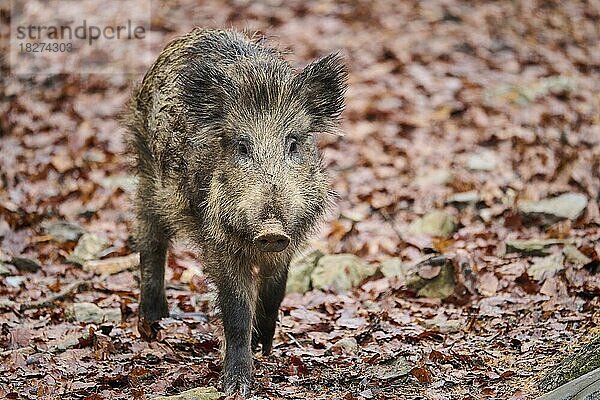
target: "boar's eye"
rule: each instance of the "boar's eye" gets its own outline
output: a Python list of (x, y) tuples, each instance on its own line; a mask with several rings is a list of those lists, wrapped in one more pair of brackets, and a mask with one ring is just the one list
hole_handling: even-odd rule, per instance
[(247, 157), (249, 156), (249, 146), (247, 142), (243, 140), (242, 140), (237, 143), (237, 151), (240, 156)]
[(288, 139), (287, 148), (287, 156), (292, 157), (297, 157), (299, 154), (299, 145), (298, 141), (295, 137), (291, 137)]

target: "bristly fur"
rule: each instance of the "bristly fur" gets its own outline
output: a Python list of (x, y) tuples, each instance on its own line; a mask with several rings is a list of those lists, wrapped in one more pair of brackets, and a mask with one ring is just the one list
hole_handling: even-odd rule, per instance
[[(344, 107), (346, 72), (340, 57), (334, 54), (313, 62), (300, 72), (295, 72), (276, 50), (255, 42), (234, 31), (196, 29), (168, 44), (134, 91), (126, 118), (130, 151), (134, 154), (139, 183), (136, 199), (138, 225), (136, 240), (141, 256), (141, 318), (152, 321), (169, 314), (163, 285), (165, 254), (170, 240), (178, 235), (188, 238), (201, 249), (205, 273), (217, 284), (227, 343), (224, 364), (225, 391), (245, 393), (250, 386), (252, 365), (248, 332), (254, 329), (254, 344), (261, 344), (265, 353), (270, 351), (278, 308), (284, 293), (289, 261), (314, 228), (331, 200), (328, 181), (316, 143), (316, 132), (334, 132)], [(252, 241), (266, 221), (278, 221), (290, 239), (289, 247), (278, 253), (260, 252)]]

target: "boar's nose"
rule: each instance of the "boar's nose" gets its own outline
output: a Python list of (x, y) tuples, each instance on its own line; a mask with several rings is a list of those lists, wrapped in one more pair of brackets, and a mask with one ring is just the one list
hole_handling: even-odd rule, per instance
[(290, 242), (290, 238), (285, 233), (281, 225), (282, 224), (277, 221), (265, 223), (263, 227), (256, 237), (252, 240), (260, 251), (267, 252), (280, 252), (287, 248)]
[(260, 251), (267, 252), (280, 252), (284, 250), (289, 244), (290, 238), (283, 234), (268, 233), (255, 237), (254, 242)]

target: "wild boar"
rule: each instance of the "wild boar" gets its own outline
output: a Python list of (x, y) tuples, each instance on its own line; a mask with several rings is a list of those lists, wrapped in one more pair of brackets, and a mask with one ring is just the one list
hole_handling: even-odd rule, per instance
[(139, 180), (136, 197), (137, 221), (136, 243), (141, 256), (141, 294), (139, 311), (141, 320), (154, 321), (169, 315), (164, 286), (165, 257), (171, 239), (182, 236), (199, 247), (205, 273), (216, 285), (225, 334), (224, 387), (226, 393), (249, 394), (252, 380), (252, 347), (260, 344), (265, 355), (271, 350), (279, 306), (284, 296), (289, 262), (314, 229), (331, 201), (329, 183), (316, 142), (316, 133), (335, 132), (343, 109), (346, 86), (346, 70), (340, 57), (335, 54), (316, 60), (297, 73), (275, 50), (234, 31), (196, 29), (169, 43), (135, 89), (125, 119), (128, 130), (128, 141)]

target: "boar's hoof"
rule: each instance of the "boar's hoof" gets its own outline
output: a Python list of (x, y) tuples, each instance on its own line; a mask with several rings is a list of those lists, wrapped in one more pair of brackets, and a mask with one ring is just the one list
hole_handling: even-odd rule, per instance
[(240, 376), (226, 376), (224, 379), (224, 386), (225, 392), (227, 396), (231, 395), (238, 394), (245, 398), (250, 396), (251, 389), (251, 385), (248, 379)]
[(139, 311), (140, 317), (150, 322), (158, 321), (163, 318), (169, 317), (168, 303), (167, 303), (166, 299), (156, 301), (155, 303), (148, 304), (144, 301), (141, 302)]
[(270, 356), (272, 349), (273, 338), (273, 334), (269, 335), (258, 330), (254, 330), (252, 337), (251, 346), (252, 351), (255, 352), (258, 350), (259, 343), (262, 347), (262, 352), (261, 350), (263, 356)]

